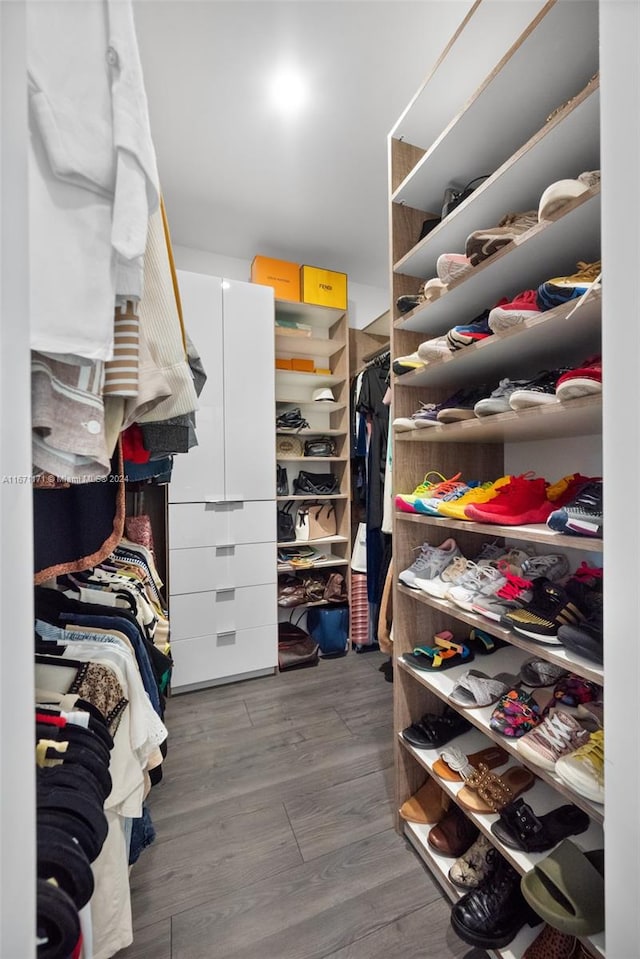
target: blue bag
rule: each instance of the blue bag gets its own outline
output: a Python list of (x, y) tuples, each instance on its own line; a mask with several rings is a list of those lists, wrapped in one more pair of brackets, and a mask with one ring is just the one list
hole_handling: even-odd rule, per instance
[(347, 654), (349, 642), (349, 606), (332, 606), (330, 607), (310, 607), (307, 613), (306, 628), (314, 640), (319, 645), (321, 658), (337, 658)]

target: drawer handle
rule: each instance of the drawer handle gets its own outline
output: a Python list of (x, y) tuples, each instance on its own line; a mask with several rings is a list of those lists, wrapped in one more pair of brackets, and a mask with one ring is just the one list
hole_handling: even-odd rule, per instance
[(234, 593), (236, 588), (234, 587), (221, 587), (216, 590), (217, 593)]
[(217, 549), (235, 549), (236, 545), (235, 543), (217, 543), (215, 547)]
[(219, 631), (216, 634), (218, 638), (230, 637), (235, 636), (236, 632), (235, 628), (229, 630)]

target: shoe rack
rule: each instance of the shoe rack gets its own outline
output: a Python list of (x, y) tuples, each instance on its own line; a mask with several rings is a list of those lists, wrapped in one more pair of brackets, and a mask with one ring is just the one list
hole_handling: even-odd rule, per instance
[[(443, 253), (461, 253), (470, 232), (495, 225), (506, 212), (535, 209), (549, 183), (600, 167), (597, 2), (500, 3), (482, 0), (473, 6), (392, 131), (388, 140), (392, 311), (392, 357), (409, 355), (424, 341), (443, 334), (498, 302), (554, 277), (575, 272), (577, 262), (600, 260), (600, 186), (592, 188), (450, 285), (445, 294), (402, 315), (394, 304), (400, 295), (417, 293), (422, 282), (436, 276), (436, 260)], [(463, 714), (473, 728), (451, 742), (469, 754), (497, 742), (519, 763), (539, 777), (523, 797), (540, 814), (569, 801), (589, 813), (591, 826), (571, 840), (584, 850), (604, 847), (604, 807), (573, 792), (553, 774), (527, 763), (514, 741), (493, 731), (488, 724), (493, 708), (463, 709), (449, 698), (455, 682), (469, 667), (465, 665), (438, 673), (421, 671), (404, 662), (403, 655), (447, 628), (461, 641), (477, 626), (509, 644), (488, 657), (477, 657), (471, 665), (488, 673), (517, 673), (523, 660), (535, 654), (602, 686), (604, 670), (557, 645), (545, 645), (396, 581), (394, 588), (394, 719), (398, 808), (430, 775), (441, 750), (417, 749), (402, 739), (401, 731), (428, 711), (441, 712), (446, 703)], [(393, 435), (393, 493), (411, 492), (430, 470), (467, 479), (487, 480), (531, 470), (553, 482), (568, 473), (602, 474), (602, 401), (596, 396)], [(601, 348), (601, 297), (596, 293), (575, 309), (575, 300), (392, 380), (394, 418), (410, 416), (422, 402), (441, 402), (461, 387), (528, 377), (563, 364), (575, 366)], [(535, 546), (537, 553), (564, 552), (574, 571), (583, 559), (600, 566), (603, 541), (554, 533), (544, 525), (512, 527), (394, 512), (393, 561), (396, 571), (410, 567), (422, 542), (436, 546), (453, 536), (466, 557), (474, 557), (486, 541)], [(453, 902), (463, 894), (447, 878), (453, 860), (439, 855), (427, 843), (428, 828), (398, 820), (398, 825)], [(450, 183), (463, 184), (485, 173), (490, 176), (425, 238), (417, 242), (424, 219), (441, 214), (443, 192)], [(490, 831), (497, 816), (465, 812), (521, 875), (547, 855), (518, 852), (504, 846)], [(508, 946), (492, 953), (510, 959), (519, 959), (543, 926), (525, 927)], [(603, 932), (583, 942), (593, 956), (604, 957)], [(434, 779), (454, 801), (462, 784)]]
[[(320, 569), (335, 569), (343, 575), (349, 587), (350, 538), (351, 525), (350, 514), (349, 381), (349, 341), (348, 314), (345, 310), (275, 299), (275, 316), (291, 321), (297, 321), (311, 327), (310, 336), (290, 335), (275, 327), (275, 359), (299, 358), (312, 361), (316, 370), (329, 369), (330, 373), (305, 372), (295, 370), (275, 369), (275, 417), (297, 406), (310, 426), (294, 434), (303, 442), (318, 436), (330, 436), (336, 441), (336, 455), (331, 457), (295, 456), (277, 456), (277, 464), (287, 469), (289, 489), (293, 494), (293, 482), (301, 469), (313, 472), (331, 472), (338, 478), (339, 488), (335, 494), (315, 496), (291, 495), (277, 497), (279, 507), (292, 501), (292, 514), (304, 502), (330, 502), (336, 509), (337, 535), (309, 541), (324, 557), (305, 569), (278, 562), (278, 574)], [(335, 401), (313, 401), (312, 396), (315, 390), (326, 387), (331, 389)], [(291, 543), (277, 543), (278, 547), (295, 545)], [(324, 605), (323, 601), (304, 605)], [(282, 435), (291, 435), (290, 431), (282, 431)]]

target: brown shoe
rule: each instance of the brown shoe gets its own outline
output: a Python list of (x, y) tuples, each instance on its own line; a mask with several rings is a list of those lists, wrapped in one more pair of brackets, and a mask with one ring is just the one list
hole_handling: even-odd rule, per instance
[(528, 947), (523, 955), (522, 959), (573, 959), (578, 944), (575, 937), (559, 931), (546, 924), (542, 931)]
[(401, 818), (410, 822), (422, 824), (430, 824), (437, 823), (446, 815), (451, 803), (451, 799), (433, 779), (429, 778), (419, 790), (402, 805), (399, 811)]
[(479, 831), (457, 806), (453, 806), (444, 818), (430, 830), (428, 837), (428, 844), (445, 856), (458, 857), (466, 852), (479, 835)]

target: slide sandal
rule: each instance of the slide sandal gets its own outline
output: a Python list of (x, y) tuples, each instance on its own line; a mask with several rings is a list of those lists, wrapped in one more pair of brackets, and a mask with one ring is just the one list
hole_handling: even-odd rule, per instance
[(488, 706), (494, 703), (518, 683), (518, 677), (507, 673), (500, 673), (494, 676), (490, 676), (480, 671), (471, 669), (457, 681), (450, 695), (450, 699), (462, 706), (468, 708), (475, 708)]
[(477, 628), (471, 628), (467, 642), (474, 644), (472, 648), (475, 653), (479, 655), (489, 655), (502, 648), (508, 645), (505, 641), (493, 636), (484, 630)]
[(474, 771), (482, 764), (491, 769), (504, 765), (509, 759), (507, 752), (499, 746), (495, 745), (471, 754), (466, 755), (462, 750), (456, 747), (450, 747), (442, 752), (440, 758), (434, 762), (432, 769), (433, 773), (443, 780), (456, 782), (463, 781), (465, 777), (466, 767), (470, 767)]
[(524, 897), (537, 914), (558, 930), (576, 936), (590, 936), (602, 931), (605, 923), (604, 908), (604, 850), (583, 853), (572, 841), (565, 839), (553, 852), (522, 877), (521, 890)]
[(414, 648), (413, 653), (404, 653), (404, 661), (418, 669), (426, 671), (443, 671), (473, 660), (475, 656), (465, 645), (446, 640), (433, 647), (419, 646)]
[(569, 836), (581, 834), (589, 828), (590, 820), (588, 815), (573, 804), (566, 804), (538, 817), (523, 799), (517, 799), (502, 809), (499, 820), (492, 824), (491, 829), (494, 835), (507, 847), (531, 853), (547, 851)]
[(490, 771), (485, 765), (481, 764), (475, 774), (466, 780), (466, 785), (457, 793), (457, 800), (460, 806), (476, 813), (496, 813), (501, 811), (505, 806), (534, 785), (536, 777), (530, 770), (520, 766), (512, 766), (499, 776)]

